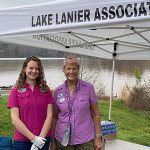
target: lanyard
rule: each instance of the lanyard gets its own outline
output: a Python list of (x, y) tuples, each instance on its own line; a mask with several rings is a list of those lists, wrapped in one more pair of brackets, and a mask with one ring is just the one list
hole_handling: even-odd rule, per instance
[(71, 123), (70, 120), (72, 112), (73, 101), (72, 100), (69, 95), (67, 98), (68, 105), (69, 115), (68, 125), (69, 124)]
[(70, 91), (66, 90), (66, 96), (68, 104), (69, 115), (69, 119), (70, 121), (70, 117), (72, 113), (73, 102), (74, 96), (73, 96), (76, 92), (76, 90), (74, 91), (72, 97), (70, 97), (69, 92)]
[(73, 103), (70, 97), (71, 96), (67, 97), (68, 106), (69, 114), (69, 120), (72, 113), (72, 109)]

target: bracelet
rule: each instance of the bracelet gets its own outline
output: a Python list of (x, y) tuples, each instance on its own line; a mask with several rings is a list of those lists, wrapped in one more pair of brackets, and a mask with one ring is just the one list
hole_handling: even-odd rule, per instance
[(101, 137), (103, 136), (99, 133), (96, 133), (95, 135), (96, 137), (101, 136)]

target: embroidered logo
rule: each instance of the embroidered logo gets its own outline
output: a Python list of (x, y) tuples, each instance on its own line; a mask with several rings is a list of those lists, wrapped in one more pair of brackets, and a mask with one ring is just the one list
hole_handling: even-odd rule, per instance
[(19, 91), (17, 92), (24, 93), (26, 90), (26, 88), (22, 88), (17, 90)]
[(64, 102), (65, 100), (64, 95), (61, 93), (59, 93), (58, 96), (58, 98), (60, 102)]

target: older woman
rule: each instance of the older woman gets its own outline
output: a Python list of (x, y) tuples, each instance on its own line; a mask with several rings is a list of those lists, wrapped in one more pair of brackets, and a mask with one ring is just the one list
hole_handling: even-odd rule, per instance
[(100, 119), (100, 115), (98, 107), (98, 100), (94, 90), (94, 87), (89, 83), (82, 80), (78, 78), (80, 65), (76, 57), (67, 57), (64, 61), (63, 67), (63, 71), (66, 77), (66, 81), (61, 85), (55, 89), (54, 94), (54, 107), (53, 130), (53, 136), (52, 145), (51, 149), (53, 150), (57, 149), (58, 150), (92, 150), (96, 149), (97, 150), (101, 150), (102, 146), (101, 138)]

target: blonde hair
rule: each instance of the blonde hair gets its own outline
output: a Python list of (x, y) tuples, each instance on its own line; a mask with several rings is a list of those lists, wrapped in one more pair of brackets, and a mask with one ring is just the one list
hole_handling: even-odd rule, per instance
[(64, 60), (63, 64), (63, 68), (66, 68), (64, 67), (68, 64), (75, 64), (79, 69), (80, 65), (79, 62), (77, 58), (73, 56), (67, 56)]

